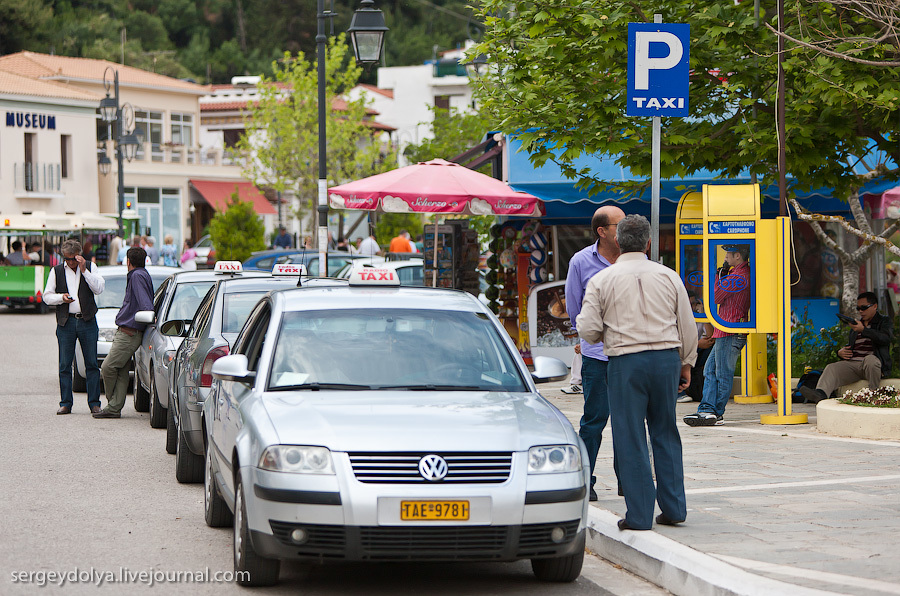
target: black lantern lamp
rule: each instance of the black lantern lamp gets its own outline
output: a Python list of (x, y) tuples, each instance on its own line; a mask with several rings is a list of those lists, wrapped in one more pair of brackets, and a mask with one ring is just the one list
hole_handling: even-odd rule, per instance
[(359, 9), (354, 12), (348, 32), (350, 36), (355, 57), (358, 65), (368, 68), (380, 62), (382, 53), (385, 33), (389, 30), (385, 23), (383, 12), (379, 9), (375, 8), (373, 0), (363, 0)]

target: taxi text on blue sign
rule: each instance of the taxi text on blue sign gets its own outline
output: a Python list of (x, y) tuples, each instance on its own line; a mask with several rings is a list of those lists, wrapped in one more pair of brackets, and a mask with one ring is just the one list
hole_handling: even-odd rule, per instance
[(681, 117), (689, 115), (688, 97), (689, 83), (689, 50), (690, 28), (689, 24), (657, 23), (628, 23), (628, 78), (626, 115), (631, 116)]

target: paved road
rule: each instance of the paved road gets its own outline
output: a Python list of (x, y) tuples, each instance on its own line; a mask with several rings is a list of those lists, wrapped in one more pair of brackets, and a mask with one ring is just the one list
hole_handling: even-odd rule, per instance
[[(5, 416), (0, 419), (3, 456), (0, 460), (0, 575), (0, 594), (49, 593), (32, 583), (13, 582), (13, 574), (56, 571), (91, 573), (169, 573), (192, 571), (227, 572), (232, 570), (231, 530), (207, 528), (202, 519), (202, 485), (179, 485), (174, 478), (174, 458), (165, 453), (163, 431), (150, 428), (146, 414), (135, 413), (129, 401), (120, 420), (95, 420), (89, 416), (84, 394), (77, 394), (72, 416), (54, 416), (58, 406), (57, 353), (54, 316), (11, 313), (0, 307), (0, 345), (5, 346), (0, 373), (0, 398)], [(535, 582), (527, 562), (508, 564), (349, 565), (317, 568), (306, 578), (297, 567), (284, 566), (280, 586), (265, 593), (344, 594), (426, 594), (654, 595), (667, 593), (595, 557), (587, 557), (584, 575), (572, 585), (552, 585)], [(154, 593), (229, 594), (242, 590), (232, 583), (172, 584)], [(121, 594), (146, 593), (152, 588), (143, 583), (104, 586), (101, 592)], [(64, 594), (96, 593), (97, 586), (81, 583), (65, 586)]]

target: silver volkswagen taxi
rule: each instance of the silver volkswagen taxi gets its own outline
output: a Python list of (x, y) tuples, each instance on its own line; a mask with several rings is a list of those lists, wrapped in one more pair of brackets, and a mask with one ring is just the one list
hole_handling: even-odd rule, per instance
[(458, 291), (400, 286), (395, 271), (366, 268), (357, 272), (345, 286), (295, 288), (270, 293), (255, 306), (229, 354), (213, 363), (213, 392), (205, 402), (202, 423), (206, 439), (204, 516), (209, 526), (233, 526), (235, 570), (242, 571), (239, 581), (250, 586), (276, 584), (282, 559), (321, 564), (332, 561), (509, 561), (530, 558), (535, 576), (545, 581), (573, 581), (580, 573), (584, 553), (588, 476), (584, 446), (568, 420), (536, 391), (535, 381), (560, 379), (567, 373), (564, 362), (537, 357), (531, 374), (497, 319), (474, 296)]

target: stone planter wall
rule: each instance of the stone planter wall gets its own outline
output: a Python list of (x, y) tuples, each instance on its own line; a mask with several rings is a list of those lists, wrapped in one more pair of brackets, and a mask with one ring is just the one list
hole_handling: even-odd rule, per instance
[(817, 428), (820, 432), (840, 436), (871, 439), (887, 439), (900, 440), (900, 408), (878, 408), (841, 404), (835, 399), (823, 400), (817, 404)]

